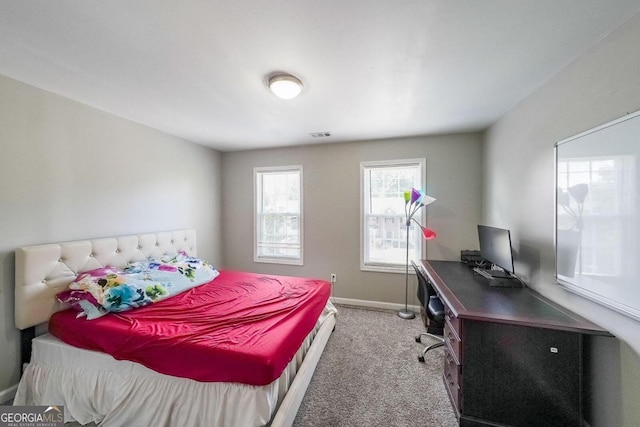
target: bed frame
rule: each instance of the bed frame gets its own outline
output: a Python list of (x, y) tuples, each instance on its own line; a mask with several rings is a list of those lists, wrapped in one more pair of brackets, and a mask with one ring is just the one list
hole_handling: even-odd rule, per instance
[[(193, 256), (197, 256), (196, 241), (196, 231), (192, 229), (181, 230), (50, 244), (20, 248), (16, 250), (15, 313), (15, 325), (21, 332), (23, 365), (30, 360), (31, 341), (36, 334), (36, 326), (46, 324), (53, 313), (68, 308), (56, 300), (56, 294), (65, 289), (79, 273), (109, 265), (118, 267), (122, 267), (131, 262), (183, 251)], [(291, 426), (298, 410), (317, 364), (336, 323), (335, 315), (325, 321), (315, 337), (285, 397), (278, 408), (270, 424), (272, 427)]]

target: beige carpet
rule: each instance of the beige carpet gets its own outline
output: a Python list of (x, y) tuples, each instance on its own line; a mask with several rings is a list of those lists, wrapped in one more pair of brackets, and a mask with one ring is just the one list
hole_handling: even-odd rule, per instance
[(444, 363), (442, 347), (431, 351), (426, 355), (426, 363), (419, 363), (417, 357), (423, 345), (415, 342), (414, 337), (425, 330), (419, 319), (405, 320), (398, 317), (395, 312), (366, 310), (339, 306), (340, 315), (336, 329), (326, 347), (294, 423), (294, 427), (331, 426), (395, 426), (430, 426), (445, 427), (458, 425), (443, 384), (442, 373)]

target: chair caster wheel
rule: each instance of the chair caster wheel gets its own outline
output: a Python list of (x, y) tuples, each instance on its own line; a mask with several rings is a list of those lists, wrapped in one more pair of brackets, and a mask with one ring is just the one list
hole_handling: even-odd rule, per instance
[(419, 343), (421, 343), (421, 338), (422, 337), (418, 336), (416, 338), (415, 336), (415, 341)]
[(422, 356), (418, 356), (418, 361), (422, 363), (426, 362), (425, 361), (425, 360), (424, 356), (420, 355)]

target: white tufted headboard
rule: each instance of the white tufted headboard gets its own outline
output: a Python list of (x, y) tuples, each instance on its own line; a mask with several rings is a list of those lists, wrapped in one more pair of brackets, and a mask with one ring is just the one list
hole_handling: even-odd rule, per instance
[(192, 229), (79, 241), (23, 247), (16, 250), (15, 291), (15, 323), (17, 328), (22, 330), (46, 322), (52, 314), (64, 308), (57, 300), (55, 295), (65, 289), (68, 285), (79, 273), (109, 265), (119, 267), (125, 266), (129, 262), (185, 251), (190, 255), (196, 256), (196, 232)]

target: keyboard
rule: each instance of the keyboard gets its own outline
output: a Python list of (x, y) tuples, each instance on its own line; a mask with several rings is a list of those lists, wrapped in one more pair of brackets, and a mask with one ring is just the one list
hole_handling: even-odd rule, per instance
[(483, 269), (478, 267), (474, 267), (473, 270), (476, 273), (488, 279), (493, 278), (512, 278), (513, 276), (509, 273), (504, 271)]
[(482, 268), (476, 267), (473, 268), (474, 273), (475, 273), (488, 279), (492, 278), (491, 277), (491, 276), (487, 270)]
[(498, 278), (510, 278), (513, 276), (509, 273), (504, 271), (496, 270), (489, 270), (489, 274), (493, 277)]

